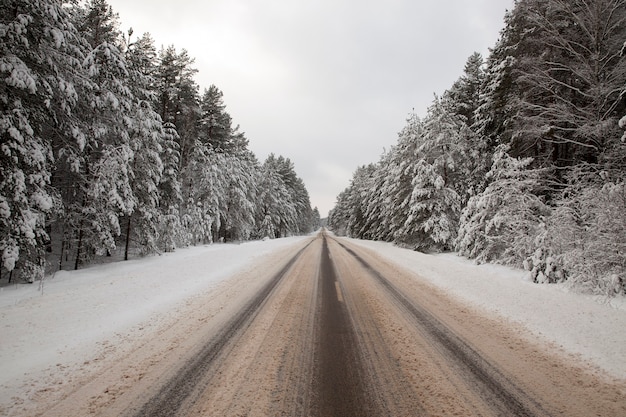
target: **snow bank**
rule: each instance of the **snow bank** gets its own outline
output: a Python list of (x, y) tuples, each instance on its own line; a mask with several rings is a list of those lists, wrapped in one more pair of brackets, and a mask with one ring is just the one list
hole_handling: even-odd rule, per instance
[(61, 271), (44, 281), (43, 289), (37, 284), (21, 284), (0, 288), (0, 397), (26, 376), (36, 377), (37, 373), (54, 364), (80, 361), (99, 348), (99, 344), (150, 320), (157, 314), (164, 314), (187, 298), (210, 289), (259, 257), (292, 244), (304, 238), (298, 237), (240, 244), (225, 244), (188, 248), (159, 256), (95, 266), (77, 271)]
[(452, 254), (429, 255), (397, 247), (389, 243), (356, 240), (350, 239), (354, 243), (373, 250), (380, 255), (413, 272), (420, 278), (444, 290), (453, 297), (481, 308), (485, 311), (499, 315), (526, 328), (532, 333), (572, 354), (576, 355), (620, 379), (626, 379), (626, 298), (607, 299), (570, 292), (564, 285), (540, 285), (530, 282), (527, 278), (528, 272), (498, 265), (476, 265), (471, 261)]

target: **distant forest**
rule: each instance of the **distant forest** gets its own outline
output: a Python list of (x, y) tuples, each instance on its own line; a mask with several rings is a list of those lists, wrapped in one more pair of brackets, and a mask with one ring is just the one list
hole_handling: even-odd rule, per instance
[(53, 0), (10, 0), (0, 3), (0, 231), (1, 277), (31, 282), (58, 268), (78, 268), (97, 257), (115, 254), (125, 257), (170, 251), (178, 247), (221, 240), (240, 240), (308, 233), (319, 225), (319, 212), (311, 208), (308, 192), (289, 159), (272, 154), (261, 164), (248, 148), (248, 140), (227, 112), (222, 93), (215, 85), (201, 92), (194, 80), (194, 61), (186, 51), (171, 46), (157, 51), (149, 34), (121, 33), (117, 15), (104, 0), (80, 2)]
[(526, 268), (536, 283), (566, 282), (580, 290), (609, 296), (626, 293), (626, 133), (626, 4), (624, 0), (518, 0), (506, 15), (501, 36), (486, 59), (476, 53), (470, 56), (459, 79), (433, 101), (424, 118), (411, 113), (393, 148), (383, 154), (378, 162), (357, 168), (349, 186), (341, 193), (329, 217), (329, 226), (338, 233), (357, 238), (383, 240), (421, 251), (455, 251), (479, 263), (492, 262)]

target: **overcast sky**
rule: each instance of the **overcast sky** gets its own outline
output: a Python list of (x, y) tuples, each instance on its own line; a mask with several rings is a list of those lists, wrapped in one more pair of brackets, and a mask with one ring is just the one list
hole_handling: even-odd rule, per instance
[(514, 7), (512, 0), (158, 0), (107, 0), (120, 17), (123, 31), (132, 26), (136, 37), (150, 31), (157, 47), (174, 45), (177, 50), (186, 49), (195, 60), (196, 80), (202, 90), (214, 84), (223, 91), (227, 111), (246, 134), (252, 150), (262, 162), (271, 152), (290, 158), (310, 193), (312, 205), (317, 206), (323, 218), (334, 205), (337, 196), (348, 184), (354, 170), (361, 165), (378, 161), (383, 151), (395, 143), (409, 113), (413, 110), (423, 117), (435, 94), (441, 94), (460, 76), (467, 58), (476, 50), (486, 56), (499, 37), (505, 11)]

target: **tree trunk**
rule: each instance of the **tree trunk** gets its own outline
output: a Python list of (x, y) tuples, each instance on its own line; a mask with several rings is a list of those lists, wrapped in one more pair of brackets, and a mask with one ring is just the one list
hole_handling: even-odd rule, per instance
[(61, 247), (59, 260), (58, 269), (59, 271), (62, 270), (63, 261), (63, 257), (65, 249), (66, 240), (65, 239), (64, 233), (63, 232), (63, 236), (61, 239)]
[(129, 215), (128, 218), (126, 230), (125, 249), (125, 251), (124, 260), (128, 260), (129, 247), (130, 243), (131, 223), (132, 215)]
[(74, 269), (77, 270), (80, 264), (80, 258), (83, 240), (83, 221), (81, 220), (79, 227), (79, 234), (77, 247), (75, 263)]

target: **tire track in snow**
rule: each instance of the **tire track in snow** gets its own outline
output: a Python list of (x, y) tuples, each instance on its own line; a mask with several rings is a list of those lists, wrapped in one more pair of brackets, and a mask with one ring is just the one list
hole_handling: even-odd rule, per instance
[(332, 239), (358, 261), (368, 273), (378, 281), (399, 306), (411, 315), (416, 326), (422, 329), (424, 334), (428, 335), (433, 343), (438, 345), (447, 358), (451, 360), (458, 371), (474, 388), (477, 393), (490, 408), (498, 415), (502, 415), (519, 417), (550, 416), (549, 412), (521, 389), (509, 378), (484, 358), (473, 348), (428, 311), (409, 299), (385, 277), (354, 251), (336, 239)]
[(209, 377), (214, 364), (232, 340), (248, 328), (256, 316), (262, 306), (291, 268), (313, 242), (311, 241), (291, 258), (279, 272), (275, 274), (265, 286), (259, 291), (255, 297), (248, 301), (240, 311), (227, 322), (205, 346), (201, 349), (199, 353), (183, 365), (177, 373), (159, 389), (157, 393), (138, 410), (130, 410), (129, 415), (137, 417), (170, 417), (178, 414), (186, 403), (193, 403), (196, 397), (200, 395), (203, 390), (204, 385), (202, 381)]
[(313, 388), (316, 394), (317, 401), (313, 406), (312, 415), (321, 416), (357, 416), (380, 415), (369, 393), (371, 390), (368, 384), (358, 345), (358, 339), (348, 309), (346, 305), (327, 243), (327, 235), (323, 234), (319, 282), (320, 294), (319, 325), (316, 345), (317, 369), (318, 376)]

